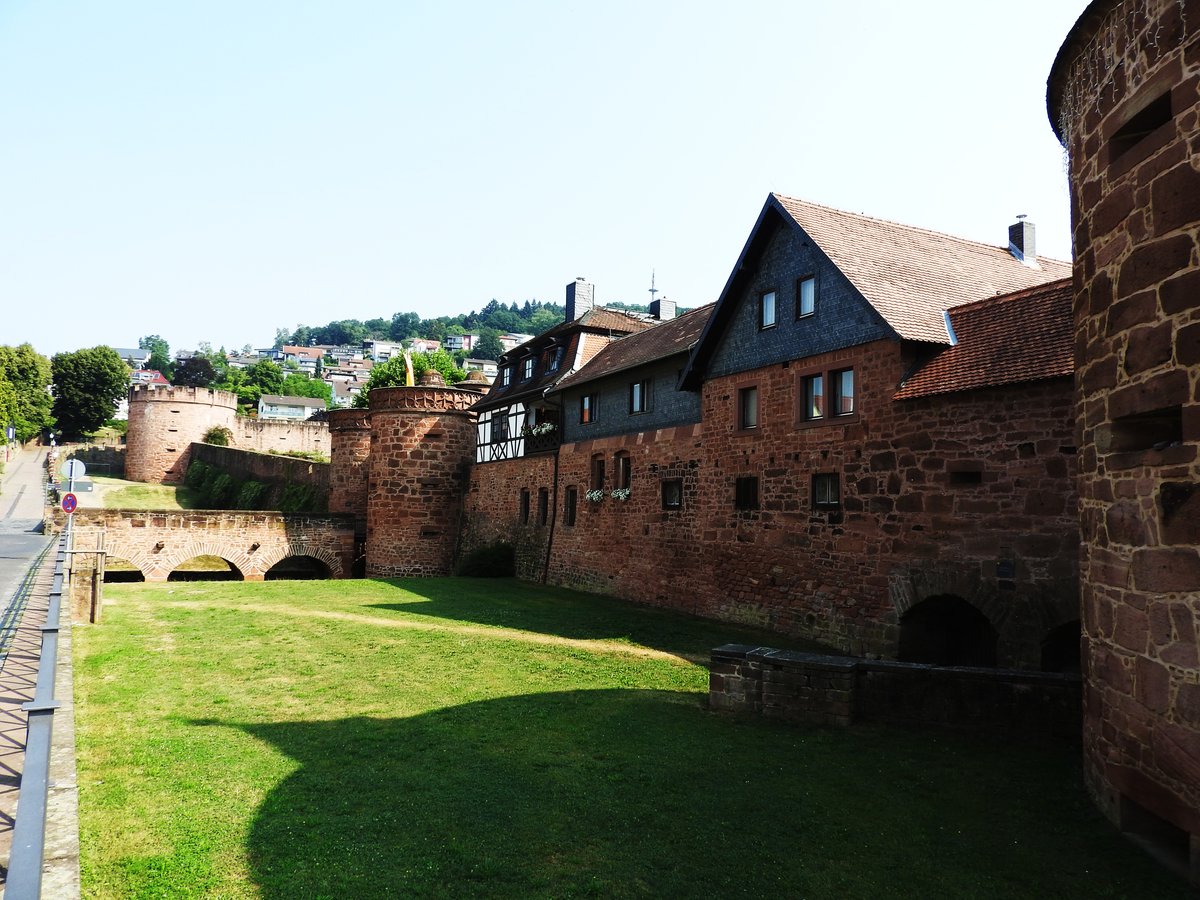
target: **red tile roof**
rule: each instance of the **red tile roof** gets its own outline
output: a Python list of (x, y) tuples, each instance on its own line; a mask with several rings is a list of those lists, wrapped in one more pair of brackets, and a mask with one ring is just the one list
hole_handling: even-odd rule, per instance
[(839, 210), (780, 195), (771, 195), (810, 237), (902, 338), (943, 343), (947, 340), (942, 311), (991, 295), (1004, 294), (1071, 276), (1071, 263), (1039, 258), (1035, 269), (1016, 260), (1005, 246), (994, 246), (919, 228)]
[(1072, 285), (1069, 278), (1030, 289), (959, 306), (948, 312), (958, 343), (942, 351), (906, 380), (893, 397), (899, 400), (1073, 375)]
[(608, 344), (589, 363), (560, 381), (554, 390), (562, 390), (573, 385), (597, 379), (676, 354), (687, 352), (697, 340), (715, 305), (708, 304), (647, 330), (626, 336)]

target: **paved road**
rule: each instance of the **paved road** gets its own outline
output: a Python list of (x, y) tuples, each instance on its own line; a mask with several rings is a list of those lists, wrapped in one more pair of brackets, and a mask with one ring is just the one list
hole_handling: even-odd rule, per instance
[(46, 448), (23, 449), (7, 463), (4, 474), (0, 477), (0, 610), (6, 610), (10, 600), (23, 580), (32, 562), (48, 544), (48, 539), (40, 533), (43, 510), (43, 482)]

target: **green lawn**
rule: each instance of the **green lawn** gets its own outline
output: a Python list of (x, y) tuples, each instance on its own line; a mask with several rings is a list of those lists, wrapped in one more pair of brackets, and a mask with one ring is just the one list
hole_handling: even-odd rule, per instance
[(89, 497), (84, 500), (86, 505), (115, 509), (156, 510), (176, 510), (193, 508), (189, 490), (183, 486), (130, 482), (118, 478), (106, 476), (97, 476), (92, 479), (99, 502), (92, 502)]
[(600, 598), (506, 581), (437, 580), (109, 585), (103, 626), (75, 629), (83, 887), (85, 897), (168, 897), (363, 898), (393, 896), (581, 897), (1184, 897), (1187, 891), (1114, 833), (1092, 808), (1080, 785), (1077, 747), (1050, 748), (905, 730), (833, 730), (779, 726), (713, 714), (705, 710), (707, 671), (693, 661), (726, 640), (753, 641), (761, 635)]

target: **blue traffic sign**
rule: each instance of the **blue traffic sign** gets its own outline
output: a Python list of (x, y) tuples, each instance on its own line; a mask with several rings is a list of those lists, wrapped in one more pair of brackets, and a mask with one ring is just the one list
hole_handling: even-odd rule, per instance
[(68, 492), (62, 497), (61, 504), (63, 511), (69, 514), (73, 513), (77, 507), (77, 498), (75, 493)]

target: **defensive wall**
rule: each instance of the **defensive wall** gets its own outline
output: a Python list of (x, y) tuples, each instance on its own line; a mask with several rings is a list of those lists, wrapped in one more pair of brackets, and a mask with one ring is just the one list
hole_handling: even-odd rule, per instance
[(1192, 0), (1098, 0), (1089, 6), (1066, 38), (1047, 82), (1050, 120), (1068, 152), (1073, 230), (1082, 549), (1082, 600), (1085, 653), (1084, 738), (1087, 781), (1098, 803), (1113, 821), (1159, 845), (1200, 883), (1200, 207), (1200, 4)]
[[(234, 566), (246, 581), (261, 581), (272, 567), (288, 557), (311, 557), (326, 565), (332, 578), (348, 577), (355, 557), (353, 518), (342, 516), (230, 511), (205, 511), (154, 512), (121, 510), (79, 509), (74, 515), (74, 528), (82, 532), (104, 529), (106, 554), (128, 561), (140, 571), (147, 582), (164, 582), (179, 565), (199, 555), (217, 556)], [(55, 525), (62, 528), (64, 516), (56, 514)]]
[(938, 667), (911, 663), (830, 656), (735, 644), (714, 648), (710, 659), (710, 708), (803, 724), (842, 727), (854, 724), (885, 724), (912, 727), (948, 727), (1023, 739), (1036, 737), (1075, 741), (1079, 740), (1081, 678), (1076, 674), (956, 667)]
[(310, 485), (323, 495), (330, 491), (331, 464), (300, 458), (245, 450), (240, 448), (199, 443), (195, 443), (191, 448), (191, 460), (204, 462), (214, 466), (239, 481), (253, 480), (272, 485), (283, 485), (297, 483)]
[[(853, 364), (861, 385), (858, 400), (867, 411), (857, 422), (819, 431), (795, 427), (795, 372), (778, 365), (709, 381), (703, 389), (703, 423), (564, 444), (557, 454), (474, 465), (464, 516), (462, 553), (500, 539), (515, 543), (519, 576), (604, 593), (726, 621), (750, 624), (813, 640), (854, 655), (897, 656), (905, 615), (928, 598), (955, 597), (979, 612), (994, 633), (995, 665), (1042, 669), (1049, 637), (1065, 634), (1066, 668), (1077, 654), (1078, 586), (1072, 383), (1067, 378), (904, 401), (892, 401), (899, 350), (892, 342), (877, 342), (816, 363)], [(732, 397), (750, 383), (760, 386), (760, 426), (750, 435), (732, 428)], [(819, 510), (811, 500), (812, 474), (825, 471), (840, 475), (841, 500), (837, 509)], [(757, 477), (757, 509), (735, 509), (736, 482), (747, 474)], [(612, 498), (614, 472), (627, 461), (631, 474), (629, 499)], [(598, 461), (607, 472), (602, 501), (586, 499)], [(668, 507), (663, 495), (673, 481), (680, 504)], [(541, 496), (548, 497), (549, 512), (541, 515)]]
[(212, 428), (219, 426), (230, 430), (232, 447), (265, 453), (295, 451), (330, 455), (329, 428), (324, 422), (291, 422), (256, 419), (236, 416), (237, 398), (233, 393), (203, 388), (168, 387), (159, 389), (137, 384), (130, 389), (125, 468), (125, 477), (131, 480), (154, 483), (181, 483), (191, 458), (191, 444), (203, 442), (204, 435)]

